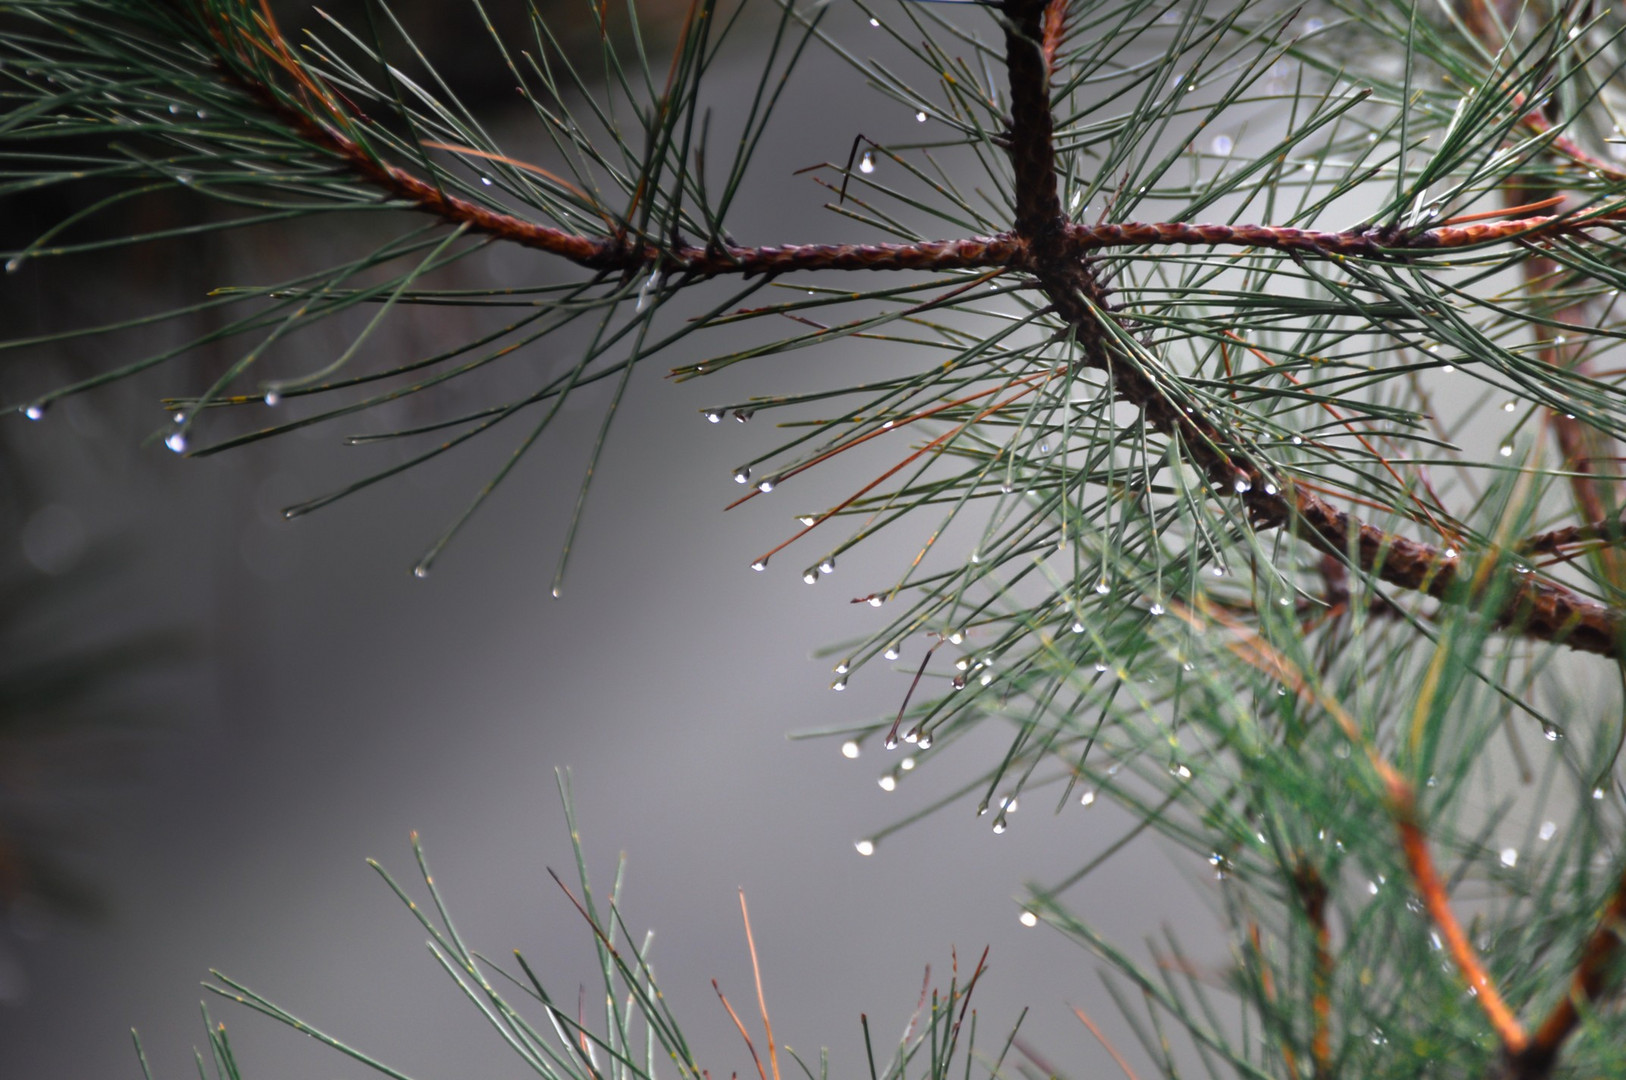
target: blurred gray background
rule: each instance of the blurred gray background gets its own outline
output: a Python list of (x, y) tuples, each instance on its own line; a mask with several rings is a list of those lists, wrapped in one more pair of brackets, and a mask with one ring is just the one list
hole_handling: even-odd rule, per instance
[[(594, 979), (590, 932), (544, 871), (571, 875), (571, 852), (552, 770), (569, 767), (595, 884), (606, 889), (620, 851), (630, 860), (626, 915), (634, 929), (655, 928), (655, 972), (713, 1077), (753, 1068), (707, 980), (750, 1016), (751, 973), (735, 892), (747, 892), (777, 1037), (805, 1054), (829, 1045), (833, 1076), (864, 1074), (859, 1012), (868, 1012), (883, 1057), (913, 1010), (926, 964), (943, 986), (954, 948), (964, 971), (987, 944), (992, 969), (977, 991), (982, 1046), (993, 1049), (1025, 1005), (1024, 1042), (1068, 1076), (1089, 1077), (1117, 1069), (1069, 1009), (1082, 1006), (1137, 1063), (1145, 1060), (1098, 985), (1096, 960), (1050, 931), (1017, 923), (1024, 880), (1056, 880), (1119, 838), (1132, 822), (1107, 804), (1052, 813), (1053, 791), (1035, 792), (998, 837), (968, 799), (887, 839), (870, 859), (852, 846), (988, 764), (1000, 732), (883, 793), (879, 746), (848, 762), (834, 739), (788, 742), (787, 733), (895, 713), (923, 647), (913, 642), (894, 673), (867, 667), (843, 695), (829, 692), (831, 662), (809, 653), (867, 630), (876, 614), (849, 601), (889, 582), (928, 524), (851, 557), (815, 589), (799, 573), (823, 549), (805, 548), (755, 575), (748, 562), (787, 535), (796, 512), (822, 507), (870, 478), (840, 466), (821, 470), (725, 516), (732, 467), (772, 445), (770, 422), (706, 424), (699, 410), (759, 394), (837, 383), (899, 356), (857, 345), (780, 358), (678, 386), (660, 378), (666, 367), (700, 354), (676, 352), (638, 373), (609, 443), (562, 599), (547, 590), (603, 394), (584, 395), (422, 582), (408, 568), (508, 450), (482, 446), (290, 523), (278, 511), (361, 470), (336, 427), (203, 460), (180, 460), (148, 437), (163, 421), (156, 399), (202, 385), (184, 365), (57, 407), (38, 423), (3, 417), (8, 460), (29, 491), (7, 540), (37, 574), (68, 577), (99, 549), (118, 557), (52, 631), (66, 643), (107, 631), (183, 631), (193, 652), (132, 684), (132, 701), (151, 712), (60, 808), (72, 861), (102, 895), (100, 915), (64, 916), (25, 895), (11, 904), (0, 942), (0, 1078), (139, 1076), (127, 1029), (139, 1027), (156, 1077), (191, 1075), (191, 1047), (202, 1043), (198, 982), (212, 966), (414, 1077), (511, 1077), (525, 1071), (423, 949), (423, 933), (362, 860), (376, 856), (404, 882), (414, 875), (407, 833), (418, 829), (466, 941), (495, 958), (519, 948), (560, 998)], [(845, 156), (856, 130), (882, 141), (916, 135), (914, 121), (822, 50), (812, 49), (749, 173), (733, 231), (744, 242), (853, 238), (864, 230), (820, 209), (828, 194), (793, 170)], [(1169, 923), (1219, 974), (1224, 946), (1207, 944), (1201, 865), (1148, 839), (1068, 894), (1075, 910), (1126, 943)], [(272, 1022), (213, 999), (248, 1076), (360, 1077), (366, 1069)], [(262, 237), (159, 256), (138, 292), (263, 278), (255, 259), (289, 257)], [(10, 308), (96, 306), (29, 270), (0, 282)], [(422, 352), (449, 315), (410, 311), (371, 349)], [(523, 280), (558, 271), (539, 256), (498, 252), (479, 271)], [(861, 53), (887, 50), (857, 12), (835, 9), (828, 26)], [(744, 40), (716, 78), (722, 96), (747, 94), (755, 72)], [(438, 42), (464, 40), (445, 0), (411, 10)], [(497, 65), (472, 41), (453, 64), (473, 95)], [(34, 373), (12, 369), (5, 378), (11, 401)]]

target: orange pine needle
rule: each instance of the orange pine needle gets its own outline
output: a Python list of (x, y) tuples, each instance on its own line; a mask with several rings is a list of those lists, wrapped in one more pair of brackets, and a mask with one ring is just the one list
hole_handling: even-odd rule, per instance
[(1078, 1018), (1101, 1044), (1122, 1070), (1129, 1080), (1138, 1080), (1138, 1077), (1128, 1062), (1107, 1037), (1084, 1011), (1076, 1006), (1071, 1006), (1072, 1010)]
[(744, 893), (742, 888), (739, 893), (740, 904), (752, 965), (761, 1018), (764, 1025), (773, 1080), (781, 1080), (776, 1048), (764, 995), (758, 959)]

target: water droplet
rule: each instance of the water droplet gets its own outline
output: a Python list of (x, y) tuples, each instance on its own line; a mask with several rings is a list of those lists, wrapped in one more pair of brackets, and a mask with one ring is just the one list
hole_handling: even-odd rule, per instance
[(1084, 193), (1082, 188), (1075, 189), (1069, 200), (1069, 211), (1076, 213), (1082, 204)]
[(758, 491), (762, 493), (769, 493), (774, 489), (775, 483), (774, 478), (765, 478), (757, 484)]
[(165, 445), (173, 452), (179, 454), (184, 454), (187, 448), (188, 442), (185, 433), (181, 431), (175, 431), (165, 438)]
[(751, 420), (754, 415), (754, 410), (744, 409), (734, 410), (732, 415), (736, 422), (741, 423), (746, 423)]
[(811, 515), (801, 515), (797, 520), (805, 527), (810, 528), (817, 524), (817, 518)]
[(844, 691), (847, 686), (847, 681), (844, 679), (838, 679), (831, 684), (830, 689), (837, 692)]
[(736, 469), (733, 474), (734, 483), (743, 484), (748, 482), (751, 475), (751, 471), (749, 467), (743, 466)]
[(1001, 817), (996, 818), (992, 826), (993, 833), (997, 835), (1002, 834), (1006, 831), (1008, 826), (1006, 821), (1002, 815)]
[(1604, 790), (1600, 787), (1598, 788), (1594, 788), (1592, 792), (1592, 799), (1596, 801), (1601, 801), (1604, 797)]
[(429, 573), (429, 564), (421, 562), (413, 567), (413, 576), (419, 579), (423, 579), (427, 577)]
[(877, 167), (871, 151), (865, 151), (860, 161), (859, 166), (860, 173), (868, 174), (873, 173)]
[(1091, 807), (1096, 801), (1096, 792), (1092, 789), (1084, 791), (1080, 800), (1081, 807)]
[(1019, 921), (1021, 925), (1028, 928), (1032, 928), (1037, 926), (1039, 921), (1038, 916), (1033, 912), (1025, 909), (1019, 916)]
[(1539, 839), (1543, 841), (1549, 841), (1556, 833), (1557, 827), (1554, 822), (1549, 820), (1543, 822), (1539, 829), (1538, 834)]
[(1233, 141), (1230, 136), (1223, 134), (1219, 134), (1214, 137), (1211, 143), (1211, 146), (1214, 153), (1221, 156), (1228, 156), (1232, 153), (1234, 146)]
[(1223, 566), (1214, 566), (1211, 572), (1213, 577), (1220, 578), (1225, 576), (1225, 570)]
[(1506, 457), (1510, 457), (1513, 451), (1513, 447), (1511, 443), (1503, 443), (1499, 449), (1500, 456)]
[(884, 604), (884, 598), (878, 595), (871, 595), (867, 601), (870, 607), (878, 608)]
[(1452, 374), (1455, 370), (1454, 365), (1444, 365), (1439, 369), (1442, 374)]
[(8, 260), (5, 264), (5, 271), (8, 273), (14, 273), (20, 268), (21, 262), (21, 257), (17, 256)]
[(1097, 661), (1094, 665), (1094, 670), (1098, 673), (1105, 673), (1108, 668), (1107, 664), (1103, 661)]
[(480, 181), (483, 186), (491, 186), (493, 182), (490, 177), (482, 175), (480, 177)]
[(869, 23), (872, 28), (877, 28), (881, 25), (877, 18), (869, 18)]
[(708, 409), (703, 414), (707, 422), (715, 424), (720, 422), (723, 414), (721, 410), (713, 409)]
[(1095, 593), (1102, 595), (1106, 595), (1110, 593), (1111, 589), (1110, 583), (1103, 577), (1095, 586)]
[(1366, 141), (1370, 143), (1376, 143), (1378, 135), (1374, 132), (1368, 132), (1366, 136)]
[(1302, 437), (1295, 435), (1291, 437), (1291, 444), (1297, 446), (1302, 445), (1303, 441)]
[(268, 390), (265, 394), (263, 399), (266, 406), (273, 407), (279, 404), (281, 400), (281, 396), (279, 392), (275, 390)]
[(911, 756), (902, 759), (899, 764), (900, 769), (904, 771), (909, 771), (914, 769), (916, 765), (916, 759)]
[(894, 776), (890, 774), (883, 774), (878, 781), (878, 785), (883, 791), (890, 792), (896, 789), (897, 782)]
[(759, 572), (765, 571), (768, 562), (764, 559), (759, 559), (754, 561), (750, 564), (750, 568), (754, 571)]
[(1159, 603), (1155, 602), (1147, 609), (1152, 616), (1160, 616), (1165, 614), (1166, 609)]
[(1549, 722), (1544, 722), (1542, 726), (1542, 733), (1544, 738), (1550, 742), (1556, 742), (1563, 738), (1563, 732), (1555, 725)]
[(805, 584), (815, 584), (818, 580), (818, 574), (816, 568), (808, 568), (801, 577)]
[(876, 845), (872, 840), (864, 839), (856, 842), (854, 846), (856, 851), (862, 856), (872, 856), (876, 849)]
[(1457, 558), (1459, 553), (1454, 547), (1446, 547), (1443, 553), (1446, 558), (1451, 559)]
[(817, 568), (819, 573), (828, 575), (833, 573), (835, 568), (835, 562), (833, 557), (827, 557), (819, 563)]
[(186, 413), (178, 411), (172, 414), (172, 422), (178, 425), (185, 423), (186, 419)]
[(850, 661), (846, 661), (844, 660), (836, 665), (833, 670), (837, 674), (845, 674), (849, 672), (850, 668)]
[(842, 744), (841, 749), (842, 756), (850, 760), (860, 757), (861, 749), (858, 743), (852, 740), (848, 740)]
[(1266, 483), (1263, 488), (1264, 492), (1267, 496), (1275, 496), (1278, 492), (1278, 488), (1272, 483)]
[(635, 311), (640, 313), (645, 310), (651, 294), (658, 292), (661, 282), (661, 274), (658, 270), (651, 273), (640, 288), (636, 304)]
[(894, 735), (889, 734), (883, 744), (885, 749), (890, 751), (896, 749), (899, 744), (898, 738)]
[(1075, 621), (1070, 628), (1072, 633), (1077, 634), (1083, 633), (1085, 629), (1084, 624), (1080, 621)]
[(1236, 494), (1245, 494), (1252, 489), (1251, 481), (1245, 478), (1239, 478), (1234, 481), (1233, 488)]
[(46, 406), (40, 403), (33, 403), (24, 408), (24, 414), (26, 418), (32, 421), (37, 421), (42, 419), (45, 414)]
[(957, 645), (962, 643), (964, 639), (963, 633), (956, 631), (955, 632), (951, 632), (948, 639), (951, 644)]
[(930, 749), (932, 743), (932, 739), (929, 733), (921, 733), (918, 743), (918, 748), (922, 750)]
[(1182, 780), (1190, 779), (1193, 774), (1189, 767), (1183, 764), (1175, 763), (1170, 766), (1170, 774)]
[(963, 690), (966, 685), (966, 678), (962, 675), (956, 675), (951, 683), (952, 689), (955, 691)]
[(918, 123), (923, 123), (927, 121), (928, 117), (924, 111), (917, 111), (915, 118)]
[(1507, 847), (1502, 850), (1499, 856), (1501, 864), (1510, 868), (1515, 867), (1518, 859), (1518, 852), (1516, 848), (1512, 847)]
[(172, 103), (168, 106), (168, 110), (171, 115), (178, 115), (181, 110), (181, 105)]
[(205, 120), (208, 119), (209, 115), (207, 111), (203, 109), (196, 110), (196, 117), (201, 120)]
[(1517, 406), (1515, 401), (1509, 400), (1503, 405), (1503, 411), (1510, 413), (1515, 411)]
[(897, 660), (900, 655), (900, 646), (895, 644), (888, 647), (883, 654), (884, 658), (888, 660)]

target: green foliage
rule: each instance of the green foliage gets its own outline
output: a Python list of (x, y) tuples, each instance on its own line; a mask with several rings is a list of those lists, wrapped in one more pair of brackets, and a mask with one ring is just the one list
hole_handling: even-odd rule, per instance
[[(861, 669), (923, 651), (899, 712), (844, 736), (915, 747), (920, 774), (978, 726), (1001, 726), (1010, 742), (971, 792), (995, 829), (1041, 784), (1068, 800), (1110, 798), (1213, 867), (1235, 958), (1222, 991), (1242, 1008), (1240, 1024), (1177, 962), (1149, 970), (1065, 909), (1062, 893), (1095, 865), (1035, 893), (1034, 911), (1108, 960), (1145, 1003), (1145, 1052), (1175, 1076), (1165, 1023), (1178, 1024), (1212, 1076), (1602, 1075), (1619, 1066), (1611, 998), (1613, 881), (1623, 805), (1615, 765), (1623, 730), (1565, 650), (1623, 655), (1616, 440), (1626, 429), (1616, 352), (1626, 174), (1613, 165), (1624, 21), (1588, 7), (1348, 3), (1313, 14), (1265, 3), (856, 4), (894, 49), (887, 62), (862, 59), (828, 6), (781, 3), (760, 21), (738, 6), (696, 0), (658, 58), (637, 19), (613, 33), (604, 7), (592, 70), (532, 5), (532, 41), (489, 40), (547, 141), (537, 162), (502, 147), (380, 3), (361, 26), (323, 25), (293, 45), (262, 6), (237, 0), (24, 0), (4, 3), (0, 195), (87, 184), (92, 200), (7, 258), (9, 268), (149, 241), (345, 212), (387, 222), (333, 265), (270, 284), (227, 287), (185, 309), (7, 342), (23, 354), (176, 318), (185, 339), (17, 405), (23, 413), (214, 344), (235, 357), (193, 395), (168, 402), (170, 448), (200, 455), (413, 400), (420, 419), (352, 439), (408, 445), (401, 461), (288, 511), (310, 511), (477, 438), (507, 438), (512, 455), (416, 564), (419, 575), (580, 390), (612, 385), (570, 534), (634, 366), (667, 352), (683, 380), (803, 349), (881, 340), (909, 346), (918, 362), (850, 386), (749, 397), (711, 411), (782, 417), (785, 442), (735, 474), (752, 500), (863, 446), (894, 461), (754, 564), (763, 571), (795, 545), (812, 584), (881, 530), (915, 529), (921, 555), (863, 598), (891, 618), (841, 653), (837, 689)], [(921, 127), (908, 145), (855, 141), (852, 161), (824, 170), (840, 213), (871, 243), (751, 246), (727, 227), (759, 142), (806, 49), (827, 46)], [(618, 950), (619, 913), (591, 907), (611, 1008), (598, 1035), (564, 1020), (524, 968), (555, 1042), (509, 1007), (449, 925), (425, 921), (442, 963), (532, 1069), (547, 1077), (654, 1076), (656, 1043), (684, 1076), (698, 1074), (639, 954)], [(368, 336), (408, 305), (461, 305), (492, 318), (458, 346), (416, 359), (373, 355)], [(579, 327), (582, 351), (523, 391), (472, 409), (451, 388)], [(478, 290), (437, 287), (452, 264), (504, 242), (548, 252), (569, 275)], [(166, 187), (216, 203), (209, 219), (162, 233), (95, 235), (90, 222)], [(737, 130), (715, 131), (707, 76), (728, 55), (755, 64), (755, 91)], [(947, 1074), (954, 989), (884, 1075)], [(353, 342), (329, 361), (288, 376), (298, 337), (323, 320), (362, 312)], [(297, 1026), (286, 1012), (228, 982), (227, 995)], [(754, 335), (705, 351), (707, 330)]]

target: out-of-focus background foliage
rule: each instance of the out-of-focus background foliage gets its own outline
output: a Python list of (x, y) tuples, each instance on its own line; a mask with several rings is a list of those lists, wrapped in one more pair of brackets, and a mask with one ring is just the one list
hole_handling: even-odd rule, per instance
[[(1077, 1003), (1126, 1043), (1089, 957), (1017, 922), (1023, 879), (1055, 879), (1115, 842), (1132, 823), (1107, 805), (1052, 814), (1040, 792), (998, 837), (964, 803), (888, 838), (873, 858), (859, 858), (852, 842), (948, 791), (952, 768), (883, 794), (879, 746), (847, 762), (833, 741), (787, 742), (786, 733), (897, 710), (909, 673), (860, 679), (838, 697), (810, 651), (866, 629), (866, 569), (905, 554), (901, 539), (852, 560), (814, 590), (785, 568), (753, 575), (746, 564), (803, 511), (847, 493), (853, 477), (811, 474), (791, 502), (764, 500), (724, 517), (732, 466), (768, 445), (773, 432), (700, 419), (706, 405), (836, 381), (904, 354), (856, 344), (847, 354), (794, 354), (743, 374), (673, 386), (643, 371), (615, 428), (563, 598), (548, 597), (549, 579), (603, 395), (586, 393), (424, 582), (407, 573), (415, 557), (507, 451), (478, 446), (293, 523), (279, 510), (359, 472), (359, 456), (332, 427), (207, 459), (181, 460), (160, 445), (161, 397), (197, 389), (227, 361), (206, 349), (131, 382), (61, 403), (35, 424), (13, 414), (0, 424), (0, 1078), (138, 1076), (126, 1029), (137, 1025), (162, 1076), (190, 1070), (198, 980), (214, 965), (415, 1076), (514, 1076), (505, 1052), (420, 948), (420, 934), (361, 862), (405, 863), (407, 829), (421, 830), (466, 939), (493, 956), (518, 946), (559, 985), (591, 980), (589, 933), (543, 872), (570, 857), (551, 770), (570, 765), (593, 872), (607, 884), (618, 850), (630, 858), (629, 922), (657, 928), (653, 962), (716, 1077), (751, 1067), (706, 979), (745, 999), (750, 973), (734, 891), (749, 893), (778, 1036), (803, 1052), (829, 1043), (836, 1075), (854, 1075), (863, 1060), (857, 1013), (867, 1010), (883, 1043), (905, 1024), (925, 967), (993, 948), (979, 1012), (1000, 1033), (1031, 1003), (1022, 1043), (1072, 1075), (1092, 1075), (1107, 1059), (1068, 1010)], [(0, 320), (41, 331), (145, 311), (219, 286), (289, 273), (366, 224), (262, 229), (67, 261), (36, 260), (0, 280)], [(794, 170), (845, 156), (856, 131), (880, 139), (914, 127), (913, 116), (886, 114), (847, 69), (815, 50), (802, 67), (749, 173), (733, 231), (751, 242), (851, 238), (858, 227), (820, 209), (828, 193)], [(396, 0), (395, 9), (466, 102), (522, 149), (534, 135), (469, 6), (459, 0)], [(1199, 956), (1204, 914), (1153, 843), (1069, 898), (1107, 933), (1123, 938), (1173, 921)], [(0, 398), (16, 402), (178, 332), (162, 328), (11, 357), (0, 370)], [(267, 1022), (225, 1013), (249, 1076), (353, 1076), (362, 1070)], [(460, 308), (400, 310), (370, 350), (421, 354), (466, 335)], [(0, 246), (15, 247), (75, 209), (56, 188), (0, 212)], [(494, 250), (456, 272), (529, 285), (561, 271), (533, 252)], [(126, 204), (148, 230), (229, 211), (169, 195)], [(284, 360), (295, 371), (321, 364), (345, 341), (342, 319), (308, 336)], [(721, 116), (755, 73), (739, 46), (713, 76)], [(522, 380), (556, 360), (544, 344), (497, 377)], [(523, 3), (487, 2), (499, 27), (525, 34)], [(862, 46), (865, 20), (838, 8), (826, 26)], [(594, 33), (586, 3), (558, 8), (578, 34)], [(639, 9), (658, 31), (680, 8), (660, 0)], [(284, 4), (284, 26), (317, 25), (307, 5)], [(340, 20), (359, 16), (360, 0), (328, 7)]]

